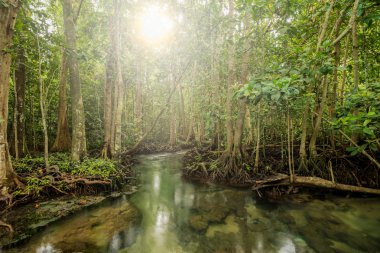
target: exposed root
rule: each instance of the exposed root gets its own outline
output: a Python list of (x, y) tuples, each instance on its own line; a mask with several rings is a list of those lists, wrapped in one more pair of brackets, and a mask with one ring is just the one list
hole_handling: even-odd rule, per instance
[[(189, 178), (198, 179), (202, 181), (206, 180), (213, 181), (218, 183), (234, 185), (253, 185), (256, 180), (263, 180), (272, 176), (278, 173), (288, 174), (287, 158), (278, 147), (268, 147), (266, 151), (266, 158), (260, 157), (260, 164), (259, 168), (254, 170), (254, 163), (251, 156), (241, 156), (229, 154), (222, 151), (211, 150), (207, 148), (190, 150), (184, 157), (184, 164), (183, 175)], [(295, 161), (295, 167), (298, 168), (295, 172), (296, 177), (314, 177), (340, 184), (373, 189), (379, 188), (379, 172), (372, 163), (368, 162), (367, 157), (359, 155), (354, 157), (346, 155), (345, 150), (333, 150), (325, 149), (320, 151), (318, 156), (311, 158), (302, 162), (301, 160)], [(339, 190), (338, 188), (330, 188), (332, 189)], [(293, 152), (298, 152), (298, 149)]]
[(5, 227), (8, 229), (9, 233), (13, 233), (14, 231), (12, 226), (11, 225), (4, 222), (0, 220), (0, 226)]

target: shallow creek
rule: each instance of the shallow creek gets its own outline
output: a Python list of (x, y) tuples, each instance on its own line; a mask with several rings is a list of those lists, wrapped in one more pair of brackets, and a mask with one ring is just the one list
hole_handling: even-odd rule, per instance
[(181, 159), (183, 154), (168, 154), (147, 155), (139, 157), (141, 162), (136, 168), (140, 185), (137, 192), (130, 196), (108, 201), (100, 206), (88, 209), (51, 225), (23, 245), (3, 252), (16, 253), (30, 252), (43, 253), (64, 252), (151, 253), (187, 252), (192, 253), (232, 253), (237, 252), (264, 253), (279, 252), (283, 253), (300, 252), (380, 252), (380, 199), (333, 198), (322, 200), (314, 200), (304, 203), (272, 203), (254, 199), (251, 191), (212, 185), (190, 183), (181, 178)]

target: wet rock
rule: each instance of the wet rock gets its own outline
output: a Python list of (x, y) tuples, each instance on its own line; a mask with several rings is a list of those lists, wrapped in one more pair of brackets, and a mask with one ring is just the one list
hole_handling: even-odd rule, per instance
[(268, 229), (268, 227), (266, 223), (265, 223), (261, 220), (257, 218), (258, 219), (253, 219), (253, 220), (247, 223), (247, 228), (251, 231), (258, 232), (263, 231)]
[(216, 206), (208, 213), (207, 214), (205, 218), (206, 218), (208, 222), (214, 222), (218, 223), (222, 222), (224, 218), (226, 218), (229, 213), (229, 208), (228, 208), (225, 206)]
[(289, 215), (291, 214), (284, 212), (280, 212), (282, 213), (279, 213), (278, 217), (280, 220), (282, 222), (288, 225), (292, 225), (296, 224), (296, 222), (292, 215)]
[(223, 224), (212, 225), (208, 227), (206, 234), (207, 237), (214, 237), (216, 233), (221, 232), (219, 233), (230, 234), (235, 234), (239, 232), (239, 225), (236, 221), (236, 217), (231, 215), (225, 219), (225, 223)]
[(189, 218), (189, 223), (192, 228), (198, 231), (200, 231), (204, 230), (208, 227), (208, 223), (206, 218), (202, 215), (194, 215)]

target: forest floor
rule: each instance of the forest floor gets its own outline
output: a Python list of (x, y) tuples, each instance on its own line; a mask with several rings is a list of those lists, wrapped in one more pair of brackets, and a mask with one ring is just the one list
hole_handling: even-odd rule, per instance
[[(364, 189), (364, 193), (369, 193), (374, 189), (378, 190), (380, 186), (379, 172), (366, 157), (359, 155), (354, 156), (347, 155), (344, 150), (336, 151), (328, 151), (322, 152), (313, 160), (309, 160), (307, 166), (301, 166), (298, 160), (294, 160), (295, 176), (302, 181), (312, 179), (311, 185), (302, 184), (296, 185), (289, 182), (289, 163), (287, 154), (281, 152), (281, 148), (268, 146), (264, 151), (260, 152), (259, 161), (259, 166), (255, 168), (255, 151), (251, 149), (245, 149), (242, 156), (237, 159), (235, 163), (239, 168), (225, 167), (225, 163), (221, 162), (223, 155), (223, 151), (214, 150), (209, 147), (195, 148), (186, 153), (183, 159), (184, 163), (183, 174), (185, 178), (201, 181), (208, 181), (238, 187), (250, 187), (261, 196), (263, 195), (274, 198), (283, 197), (292, 193), (299, 193), (302, 189), (311, 188), (318, 189), (313, 192), (326, 192), (326, 188), (331, 188), (327, 191), (337, 192), (336, 185), (345, 185), (358, 187), (353, 191), (362, 192), (359, 190)], [(332, 187), (325, 186), (333, 181)], [(298, 154), (298, 150), (294, 149), (294, 154)], [(343, 188), (339, 191), (345, 191)], [(321, 187), (317, 187), (319, 183)], [(369, 192), (365, 191), (369, 188)]]

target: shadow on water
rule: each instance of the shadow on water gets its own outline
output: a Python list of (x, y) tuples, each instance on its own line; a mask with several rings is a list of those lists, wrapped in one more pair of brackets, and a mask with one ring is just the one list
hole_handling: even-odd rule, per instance
[(135, 168), (139, 179), (139, 190), (128, 199), (125, 197), (79, 214), (49, 227), (22, 247), (8, 252), (35, 252), (42, 253), (65, 252), (151, 253), (187, 252), (191, 253), (264, 252), (377, 252), (380, 247), (380, 203), (378, 199), (349, 199), (315, 200), (301, 204), (275, 204), (262, 201), (256, 202), (249, 190), (236, 189), (213, 185), (195, 184), (182, 180), (180, 171), (182, 154), (157, 154), (140, 156), (141, 163)]

